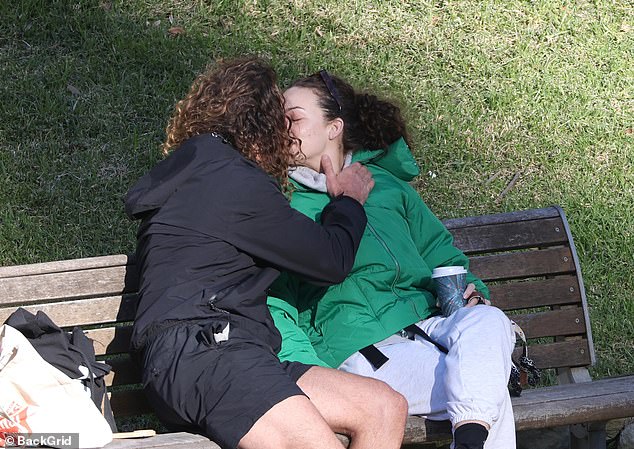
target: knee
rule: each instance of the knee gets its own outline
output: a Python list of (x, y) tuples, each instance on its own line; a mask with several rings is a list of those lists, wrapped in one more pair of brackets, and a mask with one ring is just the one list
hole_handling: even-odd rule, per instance
[(477, 315), (476, 322), (479, 329), (486, 330), (483, 334), (493, 335), (497, 337), (494, 341), (498, 341), (502, 343), (508, 342), (511, 348), (515, 345), (515, 335), (509, 319), (502, 310), (496, 307), (488, 306), (477, 306)]
[(408, 403), (405, 397), (387, 384), (378, 380), (373, 380), (374, 401), (375, 401), (374, 407), (368, 409), (370, 413), (373, 413), (373, 418), (379, 421), (384, 425), (390, 423), (396, 427), (404, 427), (408, 412)]
[(406, 399), (384, 382), (370, 378), (364, 377), (359, 379), (363, 386), (363, 394), (356, 397), (353, 411), (348, 417), (352, 419), (347, 433), (351, 436), (352, 441), (364, 441), (363, 447), (376, 447), (395, 448), (400, 447), (403, 437), (407, 417), (408, 405)]
[(398, 418), (399, 422), (402, 422), (402, 427), (404, 427), (406, 419), (408, 414), (409, 405), (407, 399), (403, 395), (399, 393), (394, 390), (392, 390), (394, 394), (394, 406), (395, 414)]
[(497, 307), (481, 305), (474, 307), (473, 311), (476, 316), (474, 317), (478, 326), (489, 329), (502, 331), (510, 329), (510, 321), (503, 311)]

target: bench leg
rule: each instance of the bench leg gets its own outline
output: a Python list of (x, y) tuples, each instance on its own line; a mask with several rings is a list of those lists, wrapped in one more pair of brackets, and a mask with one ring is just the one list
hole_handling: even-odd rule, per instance
[(606, 449), (606, 442), (607, 438), (606, 431), (606, 422), (599, 422), (597, 423), (591, 423), (571, 425), (570, 428), (570, 449)]

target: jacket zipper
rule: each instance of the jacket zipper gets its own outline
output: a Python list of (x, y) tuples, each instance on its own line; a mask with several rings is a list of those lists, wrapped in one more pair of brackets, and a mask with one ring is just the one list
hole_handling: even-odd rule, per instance
[(394, 263), (396, 269), (396, 273), (393, 280), (390, 288), (393, 294), (399, 299), (403, 299), (396, 291), (395, 287), (397, 282), (400, 275), (400, 265), (398, 261), (387, 245), (372, 225), (368, 221), (367, 227), (379, 242), (390, 257)]
[(216, 298), (215, 299), (215, 296), (208, 301), (208, 305), (212, 311), (219, 313), (224, 314), (230, 315), (230, 312), (217, 306), (216, 306), (214, 302)]

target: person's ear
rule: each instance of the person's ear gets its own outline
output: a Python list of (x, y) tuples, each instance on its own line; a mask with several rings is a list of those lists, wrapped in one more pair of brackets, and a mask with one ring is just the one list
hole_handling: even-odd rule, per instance
[(334, 140), (343, 134), (344, 127), (344, 123), (342, 119), (338, 117), (334, 119), (329, 123), (329, 127), (328, 136), (330, 140)]

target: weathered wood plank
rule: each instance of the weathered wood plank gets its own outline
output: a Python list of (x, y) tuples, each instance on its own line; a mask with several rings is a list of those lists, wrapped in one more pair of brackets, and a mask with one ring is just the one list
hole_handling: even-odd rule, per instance
[(131, 285), (136, 291), (137, 281), (136, 270), (125, 266), (111, 267), (28, 276), (0, 278), (0, 303), (5, 305), (40, 302), (55, 300), (88, 297), (102, 295), (120, 294), (131, 290)]
[(85, 334), (92, 340), (96, 355), (128, 353), (129, 345), (132, 332), (132, 325), (127, 325), (125, 326), (109, 327), (105, 328), (85, 330)]
[(111, 255), (49, 262), (21, 265), (0, 267), (0, 278), (26, 276), (52, 273), (73, 271), (109, 267), (122, 266), (133, 263), (132, 257), (122, 254), (117, 255)]
[(478, 253), (495, 252), (536, 247), (544, 247), (565, 244), (568, 240), (561, 218), (552, 218), (551, 219), (524, 221), (483, 226), (453, 229), (454, 245), (469, 255)]
[(443, 224), (450, 230), (467, 227), (489, 225), (503, 223), (509, 223), (530, 220), (535, 220), (559, 217), (560, 215), (556, 207), (548, 207), (546, 208), (517, 211), (495, 214), (449, 219), (443, 220)]
[(606, 421), (619, 418), (634, 416), (634, 376), (628, 376), (615, 382), (611, 379), (600, 379), (592, 382), (580, 384), (570, 384), (527, 391), (512, 404), (516, 421), (516, 430), (560, 426), (588, 422)]
[[(113, 296), (76, 300), (70, 300), (54, 303), (22, 306), (29, 311), (35, 314), (39, 309), (45, 313), (60, 327), (81, 326), (133, 320), (137, 300), (135, 295), (124, 295), (122, 296)], [(4, 322), (9, 315), (15, 311), (17, 307), (5, 307), (0, 309), (0, 322)]]
[(549, 248), (544, 250), (523, 251), (501, 254), (481, 256), (477, 256), (470, 259), (470, 270), (484, 281), (491, 281), (523, 278), (570, 273), (574, 273), (575, 269), (570, 248)]
[(514, 400), (514, 405), (533, 406), (538, 406), (543, 403), (554, 402), (571, 399), (581, 399), (586, 398), (601, 402), (604, 400), (596, 399), (604, 395), (616, 394), (634, 394), (634, 375), (623, 376), (598, 379), (593, 381), (574, 384), (564, 384), (526, 390), (526, 396), (523, 392), (522, 396)]
[(489, 285), (492, 300), (494, 305), (505, 311), (548, 306), (570, 304), (581, 304), (581, 297), (576, 276), (567, 275), (563, 275), (552, 278), (532, 280)]
[(583, 335), (586, 331), (583, 309), (578, 307), (516, 315), (510, 316), (523, 330), (527, 338), (533, 338), (578, 335)]
[[(541, 369), (566, 367), (585, 366), (589, 365), (590, 359), (588, 341), (583, 339), (552, 343), (540, 344), (535, 344), (529, 345), (529, 355), (534, 361), (537, 367)], [(519, 347), (514, 350), (513, 355), (516, 359), (521, 355), (522, 349)]]

